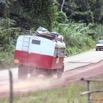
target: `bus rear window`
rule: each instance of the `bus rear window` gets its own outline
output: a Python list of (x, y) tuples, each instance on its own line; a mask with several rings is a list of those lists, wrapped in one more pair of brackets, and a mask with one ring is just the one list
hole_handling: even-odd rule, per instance
[(40, 45), (40, 41), (38, 40), (32, 40), (32, 44), (35, 44)]

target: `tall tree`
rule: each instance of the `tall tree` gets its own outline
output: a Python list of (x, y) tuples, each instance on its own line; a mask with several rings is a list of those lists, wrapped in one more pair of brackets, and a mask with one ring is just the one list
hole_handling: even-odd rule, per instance
[[(36, 28), (39, 26), (43, 26), (49, 29), (49, 31), (52, 27), (52, 23), (56, 20), (57, 6), (53, 4), (57, 3), (56, 2), (55, 0), (17, 0), (13, 1), (11, 6), (9, 7), (10, 9), (10, 13), (13, 18), (13, 15), (18, 15), (19, 17), (19, 21), (21, 17), (22, 20), (21, 23), (24, 19), (25, 17), (25, 21), (28, 21), (30, 25), (27, 26), (30, 26), (29, 28), (30, 28), (32, 27), (31, 26)], [(26, 26), (27, 24), (28, 24), (27, 22)]]

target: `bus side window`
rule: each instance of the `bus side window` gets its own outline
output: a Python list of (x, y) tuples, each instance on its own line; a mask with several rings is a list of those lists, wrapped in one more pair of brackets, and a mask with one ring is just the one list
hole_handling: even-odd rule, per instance
[(32, 44), (35, 44), (40, 45), (40, 41), (38, 40), (32, 40)]

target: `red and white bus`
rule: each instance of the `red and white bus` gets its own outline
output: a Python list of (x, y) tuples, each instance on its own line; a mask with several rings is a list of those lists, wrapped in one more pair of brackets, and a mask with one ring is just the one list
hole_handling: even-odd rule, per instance
[(63, 61), (64, 63), (65, 51), (65, 43), (63, 42), (52, 40), (42, 37), (35, 35), (20, 35), (17, 40), (16, 49), (14, 55), (14, 63), (18, 64), (18, 78), (26, 78), (29, 72), (31, 76), (33, 75), (37, 75), (38, 73), (38, 75), (42, 73), (46, 75), (57, 74), (58, 78), (59, 76), (60, 78), (64, 69), (64, 65)]

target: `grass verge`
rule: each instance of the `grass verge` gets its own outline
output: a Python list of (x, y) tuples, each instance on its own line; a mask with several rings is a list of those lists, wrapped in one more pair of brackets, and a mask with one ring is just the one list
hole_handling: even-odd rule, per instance
[[(16, 103), (88, 103), (87, 99), (87, 95), (83, 96), (82, 96), (79, 94), (87, 90), (87, 83), (82, 81), (80, 81), (76, 82), (70, 83), (72, 84), (67, 87), (64, 87), (55, 89), (45, 90), (34, 92), (29, 93), (25, 95), (21, 95), (17, 96), (15, 94), (14, 101)], [(98, 103), (102, 103), (103, 101), (101, 101), (103, 96), (103, 93), (94, 93), (91, 95), (93, 99), (94, 97), (95, 101), (93, 102)], [(91, 83), (91, 86), (92, 90), (98, 89), (102, 89), (103, 83), (101, 82), (102, 83), (95, 82), (97, 83)], [(0, 99), (0, 103), (8, 103), (9, 98), (7, 97), (5, 98)]]

